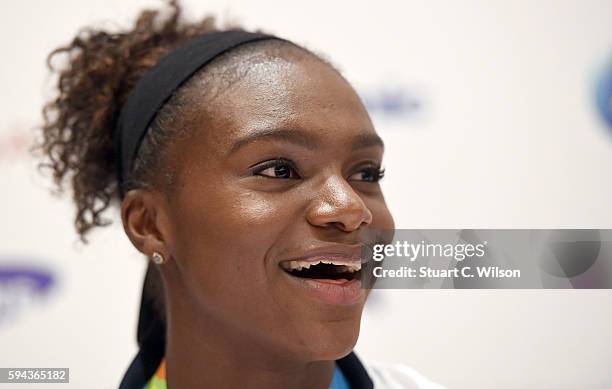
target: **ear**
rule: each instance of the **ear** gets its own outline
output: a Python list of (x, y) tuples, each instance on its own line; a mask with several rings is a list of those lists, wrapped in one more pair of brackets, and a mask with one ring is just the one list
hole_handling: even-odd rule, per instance
[(170, 226), (167, 209), (167, 204), (163, 195), (159, 193), (148, 190), (140, 189), (136, 189), (127, 192), (121, 204), (121, 216), (124, 229), (133, 245), (141, 252), (150, 258), (156, 250), (166, 258), (169, 258), (169, 244)]

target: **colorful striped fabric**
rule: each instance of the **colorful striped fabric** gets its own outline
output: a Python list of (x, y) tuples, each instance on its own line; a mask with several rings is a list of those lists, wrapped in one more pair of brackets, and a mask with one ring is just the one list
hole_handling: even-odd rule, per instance
[(166, 364), (165, 359), (163, 359), (155, 373), (148, 382), (143, 389), (167, 389), (166, 376)]
[[(166, 376), (166, 363), (164, 358), (160, 364), (157, 370), (143, 389), (167, 389)], [(330, 389), (350, 389), (346, 379), (340, 369), (336, 367), (331, 384)]]

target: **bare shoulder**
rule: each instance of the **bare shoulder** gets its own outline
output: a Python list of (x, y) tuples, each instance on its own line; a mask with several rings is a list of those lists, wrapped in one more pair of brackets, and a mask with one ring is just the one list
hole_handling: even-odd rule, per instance
[(396, 363), (389, 363), (373, 361), (364, 361), (364, 365), (374, 384), (374, 389), (447, 389), (443, 386), (433, 382), (424, 376), (415, 369), (405, 365)]

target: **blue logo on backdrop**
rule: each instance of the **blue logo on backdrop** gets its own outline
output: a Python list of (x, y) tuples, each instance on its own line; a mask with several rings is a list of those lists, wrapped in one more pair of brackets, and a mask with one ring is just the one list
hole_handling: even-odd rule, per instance
[(412, 117), (421, 113), (423, 109), (423, 98), (413, 91), (402, 87), (390, 87), (382, 86), (374, 88), (360, 90), (360, 95), (370, 115), (377, 117), (382, 117), (390, 119), (402, 119)]
[(612, 59), (603, 70), (596, 84), (596, 99), (597, 107), (602, 117), (608, 126), (608, 127), (612, 129)]
[(0, 258), (0, 325), (1, 325), (13, 319), (24, 309), (30, 306), (35, 302), (42, 300), (49, 295), (56, 285), (56, 280), (53, 274), (46, 269), (34, 264), (27, 264), (28, 260), (23, 258), (4, 258)]

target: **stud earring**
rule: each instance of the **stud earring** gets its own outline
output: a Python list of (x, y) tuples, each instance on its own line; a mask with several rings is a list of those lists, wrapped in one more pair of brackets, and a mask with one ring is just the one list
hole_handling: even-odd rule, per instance
[(165, 259), (163, 255), (156, 251), (152, 253), (152, 259), (155, 264), (160, 265), (164, 263), (165, 261)]

